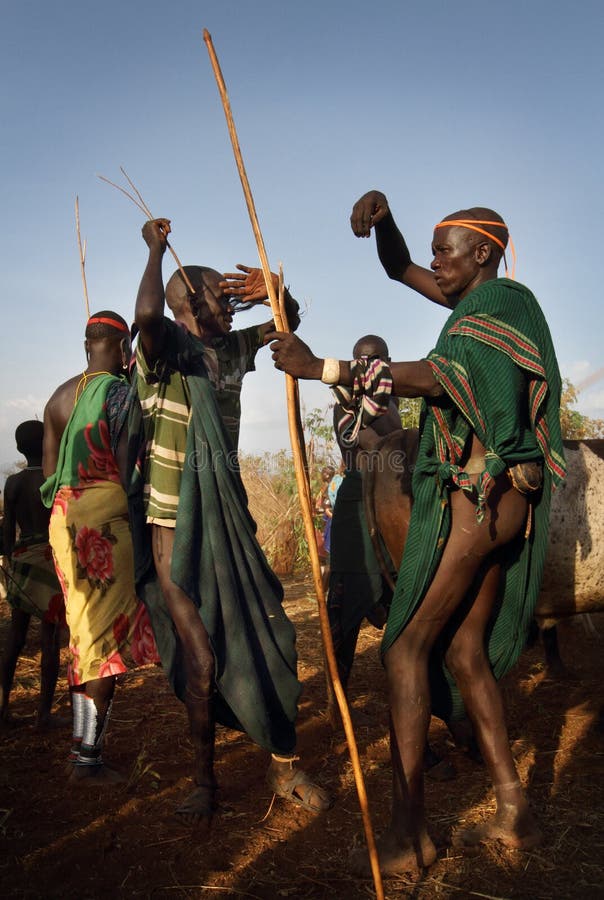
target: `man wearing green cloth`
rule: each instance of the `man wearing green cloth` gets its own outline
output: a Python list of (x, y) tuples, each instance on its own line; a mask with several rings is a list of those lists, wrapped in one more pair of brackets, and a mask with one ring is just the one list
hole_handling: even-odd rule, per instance
[[(272, 323), (231, 333), (233, 305), (228, 295), (241, 296), (246, 303), (267, 297), (260, 271), (240, 267), (245, 274), (224, 277), (212, 269), (188, 265), (185, 270), (195, 292), (192, 296), (178, 271), (166, 285), (166, 300), (175, 320), (165, 318), (162, 262), (170, 226), (166, 218), (146, 222), (142, 233), (150, 252), (138, 293), (135, 318), (141, 334), (137, 351), (137, 380), (146, 444), (144, 467), (144, 504), (156, 577), (138, 578), (139, 593), (149, 609), (161, 659), (173, 689), (186, 706), (195, 754), (194, 791), (176, 811), (187, 824), (210, 823), (217, 802), (214, 768), (215, 721), (243, 731), (273, 755), (266, 780), (274, 792), (314, 812), (329, 808), (330, 796), (295, 765), (295, 721), (300, 690), (296, 672), (295, 630), (282, 608), (283, 592), (256, 539), (236, 458), (240, 411), (239, 392), (243, 375), (253, 367), (254, 357)], [(286, 306), (298, 308), (287, 293)]]
[[(359, 418), (364, 423), (386, 406), (389, 382), (396, 396), (424, 398), (419, 453), (413, 479), (414, 504), (409, 533), (382, 646), (390, 689), (393, 792), (391, 823), (379, 843), (380, 865), (387, 874), (430, 865), (437, 854), (428, 830), (424, 806), (422, 754), (432, 711), (444, 718), (460, 716), (465, 706), (494, 786), (497, 808), (494, 819), (476, 828), (457, 831), (456, 842), (464, 844), (497, 839), (514, 848), (534, 847), (542, 837), (521, 786), (509, 746), (498, 680), (513, 664), (523, 648), (539, 589), (546, 550), (551, 490), (566, 474), (558, 416), (561, 382), (547, 323), (531, 291), (511, 279), (496, 277), (499, 264), (508, 242), (508, 228), (497, 213), (481, 207), (453, 213), (434, 228), (431, 270), (415, 265), (382, 193), (372, 190), (355, 203), (350, 221), (356, 236), (368, 236), (375, 226), (378, 254), (389, 275), (452, 310), (433, 351), (423, 360), (372, 366), (316, 357), (297, 337), (275, 333), (272, 348), (276, 366), (295, 376), (351, 386), (359, 398)], [(368, 870), (364, 854), (351, 862), (358, 871)]]

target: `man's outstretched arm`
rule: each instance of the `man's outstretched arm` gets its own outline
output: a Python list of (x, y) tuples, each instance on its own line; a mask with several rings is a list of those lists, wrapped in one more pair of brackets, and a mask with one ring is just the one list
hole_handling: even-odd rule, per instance
[(170, 222), (166, 219), (147, 220), (142, 229), (142, 235), (149, 248), (148, 260), (139, 287), (135, 309), (135, 322), (139, 329), (141, 343), (147, 361), (151, 362), (159, 357), (163, 345), (164, 329), (164, 289), (162, 273), (162, 262), (167, 243), (167, 236), (170, 231)]
[(352, 230), (357, 237), (370, 237), (371, 228), (375, 229), (377, 252), (384, 269), (389, 277), (406, 285), (436, 303), (450, 308), (450, 303), (441, 292), (434, 280), (433, 272), (412, 262), (404, 237), (398, 228), (390, 210), (386, 196), (380, 191), (372, 190), (365, 194), (354, 204), (350, 220)]
[[(266, 335), (266, 340), (271, 342), (270, 347), (276, 368), (282, 370), (295, 377), (310, 380), (323, 380), (323, 376), (326, 360), (315, 356), (310, 348), (295, 335), (275, 332)], [(444, 392), (442, 387), (435, 377), (432, 368), (425, 359), (411, 362), (394, 362), (389, 364), (393, 380), (393, 395), (403, 397), (440, 397)], [(325, 383), (351, 386), (353, 382), (350, 363), (346, 361), (330, 360), (334, 365), (333, 376)]]

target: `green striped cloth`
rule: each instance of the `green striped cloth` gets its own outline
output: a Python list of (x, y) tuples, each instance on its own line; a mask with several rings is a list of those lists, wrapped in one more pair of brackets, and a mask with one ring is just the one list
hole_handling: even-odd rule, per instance
[(144, 465), (144, 501), (147, 520), (168, 526), (175, 526), (180, 490), (181, 476), (185, 461), (190, 405), (189, 393), (186, 378), (176, 367), (177, 326), (171, 320), (165, 319), (166, 333), (166, 353), (151, 366), (147, 364), (140, 340), (137, 349), (136, 359), (137, 369), (137, 390), (142, 411), (146, 445)]
[[(176, 375), (186, 381), (191, 411), (184, 452), (170, 577), (193, 600), (209, 636), (215, 659), (217, 721), (244, 731), (259, 745), (278, 754), (291, 754), (296, 744), (295, 721), (301, 687), (297, 677), (295, 631), (282, 606), (283, 590), (255, 538), (255, 524), (250, 514), (231, 439), (222, 420), (217, 402), (217, 392), (208, 378), (203, 344), (196, 338), (172, 323), (171, 340), (161, 377)], [(141, 522), (140, 484), (142, 476), (132, 453), (130, 461), (132, 478), (128, 493), (133, 520), (133, 534), (138, 593), (148, 609), (163, 667), (177, 696), (182, 699), (186, 688), (186, 675), (181, 646), (153, 570), (148, 537)], [(136, 451), (141, 406), (133, 402), (129, 424), (132, 449)]]
[[(176, 521), (182, 473), (185, 464), (191, 402), (186, 372), (179, 371), (177, 360), (180, 336), (185, 329), (165, 317), (165, 343), (163, 356), (150, 367), (147, 363), (140, 342), (137, 349), (137, 388), (143, 415), (146, 444), (144, 471), (145, 480), (144, 501), (148, 521), (173, 527)], [(215, 399), (228, 432), (233, 449), (237, 450), (241, 415), (240, 396), (244, 374), (254, 369), (254, 361), (259, 345), (258, 326), (251, 327), (219, 337), (209, 347), (190, 335), (191, 341), (196, 341), (211, 383), (215, 391)]]
[[(389, 649), (419, 606), (439, 564), (450, 527), (449, 493), (452, 485), (471, 492), (473, 486), (459, 462), (472, 431), (486, 448), (485, 469), (479, 480), (476, 513), (480, 520), (492, 481), (510, 465), (539, 458), (544, 461), (544, 490), (535, 497), (532, 532), (527, 540), (509, 543), (502, 566), (501, 597), (488, 632), (488, 651), (494, 675), (500, 679), (516, 661), (525, 644), (541, 581), (547, 545), (551, 491), (566, 474), (559, 419), (561, 380), (548, 326), (536, 299), (526, 287), (509, 279), (494, 279), (483, 284), (464, 298), (450, 315), (428, 360), (447, 397), (424, 402), (419, 452), (413, 479), (414, 504), (408, 537), (382, 647), (382, 654)], [(464, 704), (437, 648), (431, 663), (432, 710), (443, 719), (459, 718)], [(444, 634), (443, 647), (450, 635)]]

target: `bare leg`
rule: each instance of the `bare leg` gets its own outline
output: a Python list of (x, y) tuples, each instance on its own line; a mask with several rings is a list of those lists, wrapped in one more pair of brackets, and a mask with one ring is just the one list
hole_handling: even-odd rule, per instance
[[(450, 534), (438, 569), (419, 609), (386, 654), (385, 661), (389, 681), (392, 728), (393, 801), (391, 823), (379, 847), (382, 870), (393, 873), (430, 865), (437, 853), (428, 833), (425, 815), (422, 760), (431, 714), (428, 669), (429, 655), (435, 641), (472, 586), (486, 559), (493, 551), (509, 542), (523, 526), (526, 516), (526, 500), (510, 487), (503, 476), (491, 493), (487, 513), (481, 525), (476, 522), (475, 507), (460, 490), (451, 493), (452, 524)], [(486, 716), (499, 749), (506, 733), (500, 699), (491, 710), (484, 708), (476, 709), (475, 725)], [(492, 780), (502, 785), (518, 776), (509, 772), (507, 756), (490, 753), (488, 765), (497, 765)], [(484, 628), (495, 597), (494, 591), (485, 588), (477, 643), (484, 642)], [(471, 717), (477, 704), (471, 695), (468, 700)], [(476, 665), (488, 669), (488, 662), (483, 654)], [(498, 689), (493, 681), (493, 692), (498, 695)]]
[(512, 847), (527, 849), (540, 843), (541, 833), (530, 810), (518, 777), (509, 743), (502, 698), (488, 661), (484, 638), (500, 576), (500, 567), (495, 561), (485, 573), (474, 601), (452, 640), (446, 656), (447, 665), (454, 677), (464, 700), (485, 763), (493, 781), (497, 805), (496, 815), (492, 821), (477, 827), (456, 832), (455, 844), (475, 844), (482, 840), (497, 839)]
[(187, 685), (184, 699), (189, 721), (190, 734), (194, 750), (194, 781), (197, 787), (176, 811), (187, 824), (195, 825), (205, 821), (209, 824), (216, 806), (215, 802), (216, 784), (214, 773), (215, 722), (214, 715), (214, 657), (207, 632), (200, 617), (198, 610), (190, 598), (171, 580), (170, 571), (174, 538), (174, 530), (153, 524), (153, 552), (156, 569), (164, 598), (181, 643), (187, 680)]
[(60, 650), (60, 629), (58, 625), (42, 621), (41, 626), (41, 675), (40, 696), (36, 723), (38, 728), (60, 727), (69, 721), (58, 716), (52, 717), (51, 712), (56, 684), (59, 670)]
[(7, 643), (0, 670), (0, 687), (1, 691), (0, 706), (0, 725), (16, 724), (20, 721), (13, 719), (9, 712), (9, 702), (17, 663), (24, 646), (30, 621), (30, 615), (18, 609), (12, 609), (11, 614), (11, 621), (8, 632)]

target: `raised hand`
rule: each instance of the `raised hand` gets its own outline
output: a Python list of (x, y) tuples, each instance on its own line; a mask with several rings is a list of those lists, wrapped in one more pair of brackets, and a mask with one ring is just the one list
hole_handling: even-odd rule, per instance
[[(241, 271), (233, 273), (224, 273), (224, 280), (218, 284), (226, 295), (234, 296), (245, 303), (254, 303), (261, 302), (267, 299), (268, 295), (262, 268), (252, 268), (242, 264), (237, 264), (236, 268)], [(277, 274), (271, 273), (274, 289), (278, 293), (279, 280)]]
[(350, 219), (351, 228), (357, 237), (370, 237), (371, 228), (384, 218), (389, 211), (388, 201), (385, 195), (381, 191), (373, 190), (368, 192), (358, 199), (353, 207)]
[(167, 237), (171, 230), (170, 225), (170, 220), (163, 218), (156, 218), (158, 219), (149, 220), (142, 226), (142, 236), (150, 249), (157, 248), (163, 253), (167, 245)]

